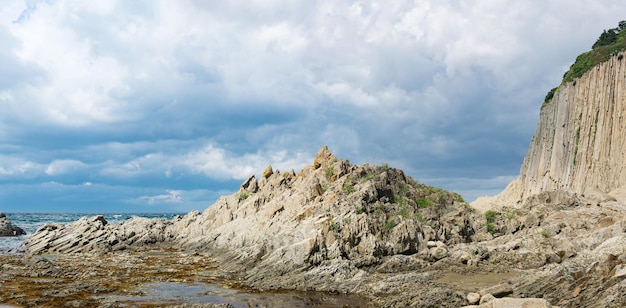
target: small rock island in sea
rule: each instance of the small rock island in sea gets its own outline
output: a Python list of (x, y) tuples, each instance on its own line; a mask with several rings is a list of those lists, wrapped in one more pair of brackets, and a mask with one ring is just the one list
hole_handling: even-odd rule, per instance
[(9, 236), (16, 236), (25, 235), (26, 233), (23, 229), (11, 223), (4, 213), (0, 212), (0, 236), (4, 237)]
[[(549, 93), (540, 114), (539, 123), (518, 177), (499, 196), (482, 198), (469, 205), (456, 193), (428, 186), (387, 165), (354, 165), (333, 155), (326, 146), (318, 152), (312, 164), (299, 171), (281, 171), (268, 167), (262, 175), (245, 180), (235, 194), (222, 197), (202, 212), (195, 211), (171, 220), (138, 218), (111, 225), (102, 216), (86, 217), (69, 225), (45, 225), (24, 242), (28, 256), (0, 256), (3, 263), (0, 275), (0, 303), (25, 306), (57, 306), (62, 305), (115, 307), (146, 284), (170, 282), (218, 282), (230, 287), (275, 292), (280, 290), (313, 291), (350, 295), (349, 302), (314, 302), (320, 306), (417, 307), (626, 307), (626, 173), (622, 172), (626, 162), (626, 89), (626, 31), (619, 33), (616, 40), (595, 44), (591, 53), (582, 54), (566, 74), (561, 85)], [(159, 306), (192, 307), (183, 302), (158, 302)], [(217, 304), (195, 303), (193, 307), (211, 307)]]

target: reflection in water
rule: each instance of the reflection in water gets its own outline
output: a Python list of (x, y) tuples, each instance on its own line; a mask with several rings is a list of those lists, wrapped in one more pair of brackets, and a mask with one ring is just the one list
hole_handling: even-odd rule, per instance
[(297, 292), (293, 291), (275, 292), (257, 292), (223, 287), (216, 284), (195, 282), (194, 283), (158, 282), (146, 284), (138, 288), (133, 296), (108, 296), (103, 298), (103, 302), (114, 303), (123, 307), (131, 307), (143, 305), (164, 305), (201, 303), (230, 304), (236, 307), (369, 307), (373, 306), (363, 299), (356, 296), (318, 292)]

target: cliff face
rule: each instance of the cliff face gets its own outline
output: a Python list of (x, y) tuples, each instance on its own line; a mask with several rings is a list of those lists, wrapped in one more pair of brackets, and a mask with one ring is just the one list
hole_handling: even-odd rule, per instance
[(484, 207), (486, 203), (522, 204), (527, 198), (545, 191), (563, 190), (583, 194), (587, 191), (592, 190), (609, 193), (626, 185), (625, 165), (626, 161), (626, 62), (622, 52), (599, 64), (579, 78), (561, 85), (556, 91), (552, 100), (542, 106), (539, 122), (521, 169), (519, 178), (515, 180), (494, 200), (478, 199), (476, 205)]

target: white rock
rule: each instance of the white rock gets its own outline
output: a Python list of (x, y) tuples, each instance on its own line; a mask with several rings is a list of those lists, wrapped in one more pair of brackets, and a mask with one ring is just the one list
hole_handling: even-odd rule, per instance
[(481, 295), (477, 293), (472, 293), (474, 292), (467, 294), (467, 299), (470, 304), (475, 304), (479, 302), (481, 298)]

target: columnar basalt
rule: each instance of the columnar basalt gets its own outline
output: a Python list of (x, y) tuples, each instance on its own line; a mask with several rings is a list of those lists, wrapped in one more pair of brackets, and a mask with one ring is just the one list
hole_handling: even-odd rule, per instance
[(554, 92), (554, 96), (542, 106), (538, 126), (532, 138), (528, 152), (521, 167), (519, 178), (510, 183), (504, 191), (495, 198), (480, 199), (475, 203), (477, 207), (484, 209), (491, 207), (521, 205), (531, 196), (544, 192), (562, 190), (584, 195), (589, 193), (612, 194), (619, 198), (626, 183), (626, 64), (623, 51), (614, 55), (607, 61), (599, 64), (578, 78), (564, 83)]

